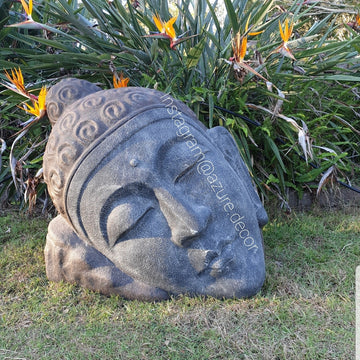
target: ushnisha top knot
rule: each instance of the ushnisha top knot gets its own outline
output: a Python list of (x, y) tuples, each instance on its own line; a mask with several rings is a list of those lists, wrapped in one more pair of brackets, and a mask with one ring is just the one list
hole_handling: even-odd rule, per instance
[[(57, 210), (66, 218), (66, 212), (64, 206), (64, 190), (71, 174), (76, 168), (84, 153), (88, 152), (96, 141), (106, 141), (106, 134), (111, 133), (113, 127), (119, 127), (119, 123), (125, 122), (130, 117), (153, 108), (165, 107), (164, 97), (169, 100), (170, 96), (156, 90), (138, 87), (128, 87), (115, 89), (103, 90), (88, 81), (70, 78), (61, 81), (50, 89), (46, 99), (47, 113), (53, 127), (45, 150), (43, 166), (44, 170), (44, 177), (50, 195)], [(192, 118), (196, 118), (195, 114), (184, 104), (171, 98), (176, 108)]]
[(81, 98), (83, 98), (88, 95), (103, 90), (94, 84), (84, 80), (72, 78), (67, 78), (52, 86), (48, 92), (46, 99), (46, 104), (47, 114), (49, 119), (52, 126), (54, 126), (56, 122), (70, 105)]

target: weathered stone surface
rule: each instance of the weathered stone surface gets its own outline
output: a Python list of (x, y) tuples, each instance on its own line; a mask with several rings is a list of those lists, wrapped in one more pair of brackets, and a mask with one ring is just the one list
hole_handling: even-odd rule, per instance
[(48, 279), (71, 281), (106, 294), (116, 293), (125, 297), (148, 300), (166, 298), (170, 294), (209, 295), (217, 297), (245, 297), (253, 295), (261, 288), (265, 275), (265, 268), (261, 228), (267, 221), (267, 215), (253, 187), (246, 167), (240, 157), (233, 139), (226, 129), (218, 127), (208, 130), (197, 120), (193, 112), (182, 103), (159, 91), (142, 88), (123, 88), (103, 91), (88, 82), (73, 79), (63, 81), (53, 87), (47, 98), (47, 103), (62, 110), (50, 112), (49, 116), (53, 126), (44, 157), (44, 176), (51, 196), (60, 214), (49, 226), (45, 254)]
[(84, 287), (107, 295), (118, 294), (129, 299), (154, 300), (160, 300), (168, 298), (167, 292), (152, 287), (135, 280), (118, 269), (113, 263), (94, 248), (79, 238), (71, 229), (63, 217), (57, 216), (49, 225), (45, 250), (46, 272), (49, 279), (56, 282), (65, 281), (78, 284)]

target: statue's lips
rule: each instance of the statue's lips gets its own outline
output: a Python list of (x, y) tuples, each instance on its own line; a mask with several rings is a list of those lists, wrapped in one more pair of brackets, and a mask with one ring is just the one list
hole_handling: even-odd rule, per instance
[(226, 240), (219, 244), (218, 250), (192, 249), (190, 249), (188, 255), (192, 266), (196, 269), (199, 276), (205, 275), (209, 275), (216, 278), (223, 276), (231, 269), (231, 265), (235, 260), (235, 254), (233, 248), (233, 244), (234, 240)]
[(228, 243), (227, 245), (222, 248), (220, 253), (212, 259), (208, 266), (208, 269), (210, 269), (210, 275), (216, 278), (222, 276), (227, 273), (230, 269), (230, 265), (234, 262), (235, 256), (233, 249), (232, 243)]

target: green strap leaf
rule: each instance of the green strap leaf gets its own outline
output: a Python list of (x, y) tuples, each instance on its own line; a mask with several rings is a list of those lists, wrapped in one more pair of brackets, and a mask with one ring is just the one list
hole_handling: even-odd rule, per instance
[(195, 67), (198, 63), (202, 54), (205, 44), (205, 38), (202, 38), (198, 43), (197, 45), (190, 49), (190, 50), (187, 57), (186, 65), (188, 69)]
[(281, 157), (279, 150), (275, 143), (270, 137), (266, 136), (266, 139), (268, 143), (278, 162), (284, 172), (287, 173), (286, 168)]
[(228, 18), (229, 16), (230, 23), (234, 33), (235, 35), (239, 30), (240, 26), (238, 20), (233, 4), (231, 0), (224, 0), (224, 2), (226, 7)]

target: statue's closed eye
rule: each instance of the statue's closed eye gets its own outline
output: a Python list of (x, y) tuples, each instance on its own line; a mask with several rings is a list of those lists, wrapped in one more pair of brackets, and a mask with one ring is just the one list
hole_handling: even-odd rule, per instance
[(178, 183), (184, 176), (192, 170), (197, 163), (197, 160), (192, 159), (192, 161), (187, 163), (182, 166), (183, 170), (176, 176), (174, 180), (174, 184)]
[(122, 203), (112, 209), (110, 213), (107, 218), (107, 222), (106, 226), (107, 232), (107, 239), (110, 247), (113, 247), (129, 230), (133, 229), (148, 212), (153, 208), (149, 199), (141, 199), (141, 202), (135, 199), (131, 199), (134, 201), (130, 202)]

